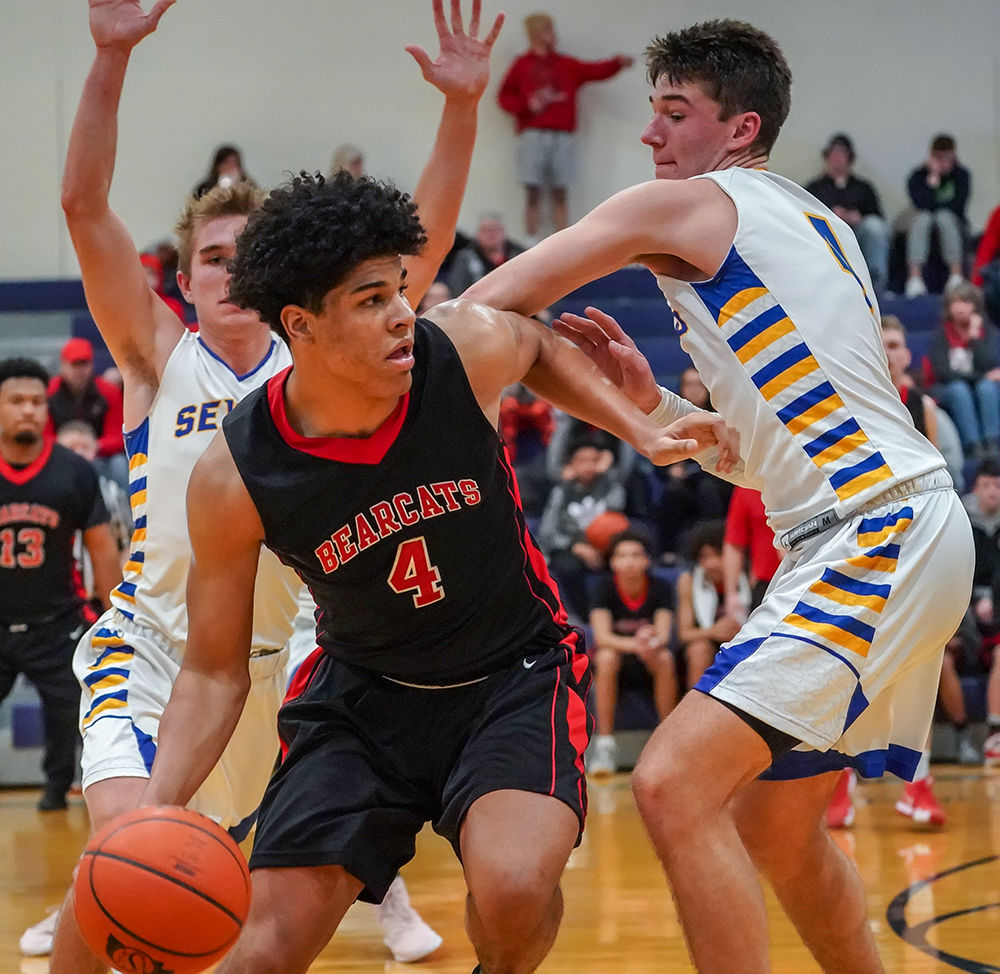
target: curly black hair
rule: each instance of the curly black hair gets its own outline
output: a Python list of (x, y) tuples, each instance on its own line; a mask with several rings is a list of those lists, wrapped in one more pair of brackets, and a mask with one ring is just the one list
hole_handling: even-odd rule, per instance
[(287, 340), (280, 318), (283, 307), (294, 304), (319, 314), (325, 295), (363, 261), (391, 256), (419, 254), (427, 239), (411, 197), (391, 184), (365, 177), (358, 180), (342, 170), (329, 179), (304, 171), (270, 193), (260, 208), (250, 215), (246, 228), (237, 239), (236, 255), (230, 264), (230, 300), (244, 308), (254, 310), (276, 333)]
[(701, 23), (654, 39), (646, 50), (647, 74), (650, 84), (655, 85), (664, 74), (671, 84), (701, 83), (709, 96), (720, 104), (720, 119), (727, 119), (740, 112), (757, 112), (762, 120), (756, 145), (769, 152), (789, 112), (791, 103), (791, 72), (780, 46), (766, 33), (745, 22), (728, 19), (720, 19)]
[(49, 375), (40, 363), (32, 359), (21, 357), (14, 357), (0, 361), (0, 386), (9, 379), (18, 378), (28, 378), (37, 379), (47, 386), (49, 379)]

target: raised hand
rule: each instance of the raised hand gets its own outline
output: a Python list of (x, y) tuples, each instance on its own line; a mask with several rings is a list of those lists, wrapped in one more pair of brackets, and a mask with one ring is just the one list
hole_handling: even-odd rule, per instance
[(89, 19), (92, 36), (98, 48), (115, 48), (127, 54), (145, 37), (154, 31), (164, 13), (177, 0), (157, 0), (148, 13), (144, 13), (139, 0), (89, 0), (90, 10)]
[(504, 20), (504, 14), (498, 14), (488, 35), (482, 40), (478, 39), (480, 24), (481, 0), (473, 0), (468, 33), (464, 30), (460, 0), (451, 0), (451, 24), (449, 29), (443, 10), (444, 0), (433, 0), (433, 10), (440, 50), (437, 60), (433, 61), (424, 49), (417, 45), (407, 45), (405, 49), (417, 62), (425, 79), (441, 91), (445, 97), (479, 99), (485, 90), (489, 77), (489, 56)]
[(586, 354), (614, 385), (618, 387), (632, 403), (647, 414), (660, 403), (660, 392), (647, 360), (613, 317), (593, 307), (586, 307), (586, 317), (565, 313), (553, 323), (553, 329), (561, 336), (571, 341)]

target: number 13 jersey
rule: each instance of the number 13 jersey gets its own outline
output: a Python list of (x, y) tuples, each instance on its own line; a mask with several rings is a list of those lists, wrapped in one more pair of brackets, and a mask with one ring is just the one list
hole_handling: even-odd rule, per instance
[(766, 171), (736, 168), (697, 177), (713, 180), (732, 199), (738, 214), (737, 232), (726, 260), (712, 280), (688, 283), (660, 275), (656, 278), (674, 313), (674, 326), (712, 396), (713, 407), (740, 432), (747, 482), (762, 493), (770, 525), (777, 535), (831, 508), (844, 516), (901, 482), (944, 467), (943, 458), (916, 429), (891, 382), (881, 341), (878, 308), (865, 262), (851, 229), (815, 198), (790, 181)]
[(505, 447), (480, 408), (454, 345), (435, 324), (419, 318), (415, 325), (413, 384), (392, 415), (368, 438), (305, 438), (290, 428), (284, 408), (285, 370), (243, 401), (223, 422), (224, 433), (239, 471), (264, 525), (265, 543), (307, 583), (317, 603), (317, 645), (334, 658), (399, 679), (429, 685), (453, 684), (482, 677), (519, 657), (543, 651), (568, 634), (565, 613), (541, 555), (526, 529), (515, 478)]

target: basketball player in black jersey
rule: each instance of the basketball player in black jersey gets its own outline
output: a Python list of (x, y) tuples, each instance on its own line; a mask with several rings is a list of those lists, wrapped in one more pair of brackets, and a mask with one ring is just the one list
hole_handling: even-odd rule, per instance
[(215, 763), (239, 716), (247, 686), (247, 647), (257, 557), (263, 542), (302, 575), (317, 602), (317, 652), (303, 664), (279, 718), (284, 758), (264, 798), (252, 859), (255, 899), (243, 934), (219, 972), (306, 971), (356, 897), (379, 900), (399, 867), (413, 855), (415, 835), (427, 820), (450, 841), (463, 862), (468, 888), (467, 927), (485, 974), (533, 972), (555, 939), (562, 910), (559, 877), (583, 826), (586, 804), (583, 758), (591, 727), (584, 700), (590, 681), (588, 662), (524, 522), (513, 472), (496, 428), (502, 389), (521, 378), (557, 405), (620, 436), (661, 463), (717, 443), (732, 463), (736, 447), (713, 414), (698, 415), (665, 432), (632, 407), (577, 349), (531, 319), (460, 302), (437, 307), (433, 321), (415, 318), (406, 298), (402, 256), (419, 252), (424, 233), (408, 196), (385, 184), (338, 175), (329, 182), (304, 175), (271, 195), (239, 239), (229, 298), (256, 312), (290, 343), (294, 365), (240, 403), (194, 470), (187, 499), (194, 557), (188, 590), (190, 635), (182, 669), (161, 725), (159, 746), (145, 802), (185, 803)]
[(106, 607), (111, 588), (121, 580), (117, 548), (111, 535), (96, 473), (86, 460), (43, 437), (47, 416), (47, 372), (33, 360), (15, 358), (0, 362), (0, 703), (8, 695), (19, 672), (25, 674), (41, 696), (45, 730), (44, 774), (47, 782), (38, 806), (43, 812), (64, 809), (76, 769), (77, 723), (80, 693), (71, 665), (75, 641), (96, 616), (85, 622), (74, 557), (75, 532), (82, 531), (83, 543), (93, 562), (94, 589)]

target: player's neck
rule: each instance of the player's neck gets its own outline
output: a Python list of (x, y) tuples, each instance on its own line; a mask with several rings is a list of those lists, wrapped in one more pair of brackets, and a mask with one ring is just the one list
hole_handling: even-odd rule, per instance
[(769, 158), (767, 153), (750, 149), (745, 149), (724, 154), (712, 171), (722, 171), (732, 168), (766, 169)]
[(628, 598), (635, 598), (645, 594), (647, 587), (647, 576), (643, 574), (635, 577), (616, 576), (616, 583), (620, 592)]
[(285, 385), (285, 406), (289, 424), (299, 435), (316, 438), (342, 437), (363, 439), (373, 435), (392, 414), (399, 404), (400, 395), (370, 396), (359, 390), (332, 383), (325, 377), (311, 374), (300, 365), (295, 365)]
[(266, 355), (274, 339), (272, 332), (265, 326), (258, 323), (252, 325), (235, 327), (231, 329), (201, 326), (199, 336), (206, 346), (221, 359), (238, 375), (245, 375), (255, 369)]
[(45, 443), (44, 438), (41, 437), (29, 444), (23, 444), (5, 437), (0, 439), (0, 456), (6, 464), (16, 467), (26, 467), (36, 460), (42, 453)]

